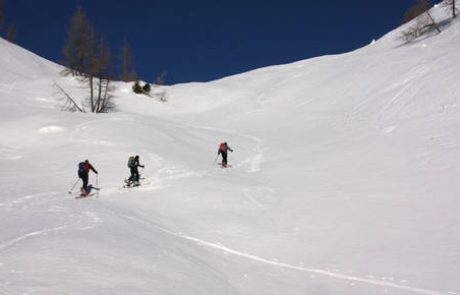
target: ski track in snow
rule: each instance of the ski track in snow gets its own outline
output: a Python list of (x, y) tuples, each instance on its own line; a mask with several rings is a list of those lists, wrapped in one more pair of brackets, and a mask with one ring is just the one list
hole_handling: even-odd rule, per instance
[(129, 220), (151, 227), (153, 227), (160, 231), (175, 237), (193, 242), (204, 247), (215, 249), (236, 256), (245, 258), (254, 261), (269, 265), (302, 272), (308, 273), (311, 275), (319, 275), (350, 282), (354, 285), (356, 283), (360, 283), (377, 286), (390, 288), (422, 294), (431, 295), (437, 295), (456, 294), (451, 291), (447, 293), (439, 291), (408, 286), (386, 281), (346, 275), (321, 269), (304, 267), (294, 265), (264, 258), (251, 254), (235, 250), (218, 243), (209, 242), (204, 240), (169, 230), (147, 221), (145, 221), (135, 217), (124, 215), (120, 215)]
[(37, 200), (37, 199), (41, 200), (46, 197), (46, 200), (49, 200), (49, 197), (52, 196), (60, 195), (62, 193), (58, 192), (47, 192), (45, 193), (39, 193), (30, 195), (26, 195), (18, 198), (7, 203), (2, 203), (1, 202), (0, 207), (10, 208), (8, 209), (22, 207), (33, 201)]
[(267, 209), (266, 207), (254, 198), (253, 194), (252, 194), (250, 189), (244, 189), (243, 192), (244, 196), (246, 196), (250, 201), (253, 204), (258, 208), (264, 211), (268, 210)]
[[(164, 166), (166, 167), (159, 168), (155, 174), (149, 177), (145, 177), (141, 182), (141, 186), (136, 187), (136, 191), (153, 191), (161, 189), (170, 186), (172, 181), (195, 177), (202, 177), (211, 173), (208, 170), (198, 171), (187, 169), (181, 166)], [(120, 187), (118, 184), (114, 183), (108, 188), (106, 188), (99, 194), (104, 196), (107, 195), (124, 193), (128, 189), (133, 189), (124, 186)]]
[[(128, 216), (124, 215), (123, 217), (133, 221), (151, 226), (162, 232), (178, 238), (193, 242), (204, 247), (218, 250), (229, 254), (272, 266), (308, 273), (313, 277), (319, 275), (350, 282), (351, 284), (360, 283), (383, 287), (387, 287), (421, 294), (434, 295), (456, 294), (452, 292), (445, 293), (438, 291), (402, 285), (392, 282), (346, 275), (321, 269), (304, 267), (267, 259), (259, 256), (239, 251), (225, 246), (219, 243), (214, 243), (163, 228), (132, 216)], [(188, 125), (185, 127), (188, 127), (220, 133), (225, 133), (231, 135), (248, 139), (257, 143), (253, 149), (255, 155), (240, 162), (238, 166), (247, 167), (246, 172), (252, 173), (260, 171), (264, 159), (263, 142), (260, 138), (230, 130), (202, 126)], [(75, 227), (82, 230), (91, 229), (101, 222), (100, 218), (94, 213), (90, 212), (82, 212), (82, 214), (92, 219), (91, 225), (82, 225), (80, 220), (73, 224), (64, 225), (32, 232), (23, 235), (6, 242), (0, 243), (0, 252), (20, 242), (37, 236), (41, 236)], [(162, 187), (161, 182), (175, 179), (202, 175), (204, 172), (200, 173), (178, 169), (178, 167), (166, 167), (162, 176), (158, 181), (158, 187)], [(244, 195), (257, 207), (262, 210), (266, 209), (264, 205), (256, 200), (250, 190), (245, 190)], [(75, 131), (71, 133), (71, 139), (78, 141), (83, 141), (83, 139), (77, 139), (74, 135), (80, 132), (88, 126), (100, 120), (87, 122), (78, 126)], [(21, 203), (32, 198), (40, 196), (41, 195), (26, 196), (12, 202), (15, 204)], [(0, 291), (8, 294), (4, 288), (0, 287)], [(266, 187), (267, 191), (272, 188)]]
[(255, 261), (270, 265), (303, 272), (331, 277), (337, 279), (353, 282), (357, 282), (379, 286), (383, 287), (387, 287), (429, 295), (443, 295), (444, 293), (437, 291), (401, 285), (394, 283), (384, 281), (374, 280), (341, 274), (319, 269), (309, 268), (292, 265), (291, 264), (274, 261), (239, 251), (217, 244), (209, 242), (196, 238), (185, 235), (178, 234), (162, 229), (162, 230), (179, 237), (207, 247), (217, 249), (230, 254), (246, 258)]
[[(383, 105), (375, 116), (379, 122), (384, 121), (385, 116), (392, 107), (395, 114), (402, 109), (404, 105), (403, 99), (407, 100), (411, 98), (411, 94), (414, 95), (416, 90), (413, 86), (422, 78), (426, 75), (429, 70), (427, 67), (422, 65), (415, 68), (411, 70), (402, 77), (401, 76), (401, 81), (396, 82), (389, 86), (388, 89), (391, 92), (396, 91), (396, 93)], [(351, 110), (345, 117), (345, 122), (349, 123), (355, 121), (359, 114), (369, 105), (374, 103), (371, 98), (363, 98), (360, 102), (353, 106)]]
[[(314, 277), (314, 275), (319, 275), (344, 281), (348, 281), (352, 284), (359, 283), (408, 291), (421, 294), (432, 295), (437, 295), (456, 294), (451, 291), (447, 293), (399, 284), (392, 282), (367, 278), (346, 275), (321, 269), (304, 267), (267, 259), (259, 256), (239, 251), (225, 246), (219, 243), (214, 243), (180, 233), (169, 230), (159, 226), (131, 216), (123, 215), (124, 218), (140, 223), (152, 226), (158, 230), (172, 236), (192, 242), (202, 246), (261, 263), (272, 266), (307, 273)], [(240, 133), (236, 131), (200, 126), (187, 125), (187, 127), (227, 134), (244, 138), (254, 141), (256, 145), (254, 149), (255, 155), (242, 161), (238, 166), (247, 166), (246, 171), (250, 173), (260, 171), (264, 156), (261, 139), (250, 135)], [(55, 232), (59, 232), (74, 227), (83, 230), (94, 228), (101, 220), (95, 213), (86, 211), (81, 213), (92, 220), (91, 224), (82, 226), (81, 220), (75, 223), (31, 232), (0, 244), (0, 252), (20, 242), (34, 237), (46, 235)], [(178, 169), (177, 167), (166, 167), (162, 176), (163, 181), (186, 177), (199, 176), (204, 172), (200, 173)], [(262, 210), (266, 209), (264, 205), (256, 200), (250, 190), (245, 190), (244, 195), (257, 207)], [(36, 195), (29, 195), (13, 201), (9, 206), (15, 206), (45, 194), (38, 194)], [(77, 133), (91, 124), (96, 123), (92, 121), (78, 126), (75, 133)], [(0, 286), (0, 290), (5, 294), (9, 294), (3, 286)], [(272, 190), (268, 186), (263, 189)], [(75, 139), (73, 131), (71, 138)], [(161, 188), (161, 179), (158, 184)]]
[[(24, 234), (16, 238), (6, 241), (0, 241), (0, 252), (20, 242), (33, 237), (46, 235), (53, 232), (58, 232), (69, 229), (86, 230), (95, 228), (98, 224), (102, 222), (101, 218), (94, 212), (86, 211), (82, 211), (75, 215), (70, 215), (70, 217), (77, 217), (77, 221), (71, 223), (35, 231)], [(57, 196), (61, 194), (60, 192), (48, 192), (46, 193), (41, 193), (23, 196), (8, 203), (0, 203), (0, 208), (3, 207), (9, 209), (22, 209), (30, 205), (29, 203), (38, 200), (43, 201), (43, 197), (49, 197), (45, 200), (48, 201), (50, 196)], [(65, 208), (60, 206), (53, 206), (45, 212), (61, 212), (65, 213)]]
[(24, 157), (20, 155), (16, 155), (18, 156), (14, 156), (6, 157), (4, 156), (0, 157), (0, 160), (9, 160), (13, 161), (22, 159)]
[(256, 187), (251, 187), (243, 189), (243, 194), (250, 202), (252, 204), (259, 209), (263, 211), (267, 211), (267, 206), (262, 203), (262, 202), (257, 199), (263, 197), (264, 201), (267, 201), (267, 195), (273, 195), (276, 191), (270, 187), (266, 186), (254, 186)]
[(5, 295), (9, 295), (12, 294), (8, 292), (6, 288), (2, 285), (0, 285), (0, 291)]
[[(86, 143), (94, 145), (99, 145), (103, 146), (112, 147), (115, 143), (107, 141), (101, 140), (97, 140), (89, 138), (83, 137), (82, 134), (86, 134), (86, 130), (92, 125), (102, 124), (101, 123), (101, 122), (110, 121), (117, 121), (120, 119), (116, 117), (114, 118), (113, 118), (96, 119), (79, 124), (75, 126), (73, 131), (71, 132), (70, 133), (70, 137), (69, 135), (71, 141), (79, 143)], [(127, 121), (131, 121), (132, 120), (126, 119)]]
[[(321, 269), (298, 266), (268, 259), (251, 254), (235, 250), (220, 244), (206, 241), (190, 236), (168, 230), (157, 225), (152, 226), (158, 230), (178, 238), (190, 241), (202, 246), (213, 249), (261, 263), (282, 268), (308, 273), (313, 276), (319, 275), (350, 282), (354, 285), (356, 283), (360, 283), (383, 287), (392, 288), (421, 294), (432, 295), (444, 295), (449, 293), (402, 285), (392, 282), (346, 275)], [(264, 152), (262, 146), (263, 141), (259, 138), (254, 136), (240, 133), (236, 131), (196, 125), (185, 124), (184, 128), (192, 128), (226, 134), (244, 138), (254, 141), (256, 145), (253, 150), (256, 153), (251, 157), (242, 161), (238, 166), (247, 166), (246, 172), (252, 173), (260, 171), (264, 156)], [(262, 204), (254, 199), (250, 191), (243, 191), (247, 198), (257, 207), (262, 210), (266, 209)], [(132, 220), (139, 223), (152, 225), (152, 224), (134, 217), (124, 215), (123, 217), (127, 219)], [(179, 173), (180, 177), (185, 177), (196, 176), (194, 173)], [(94, 122), (79, 125), (77, 129), (79, 131)], [(174, 175), (172, 178), (175, 178), (179, 175)], [(3, 248), (0, 244), (0, 250)]]
[(29, 239), (33, 237), (42, 236), (52, 233), (60, 232), (64, 230), (72, 229), (83, 230), (87, 230), (95, 228), (98, 224), (102, 222), (102, 220), (95, 212), (84, 211), (80, 213), (90, 221), (86, 221), (80, 218), (79, 220), (75, 222), (70, 224), (66, 224), (50, 228), (46, 228), (44, 229), (31, 232), (22, 235), (16, 238), (0, 243), (0, 252), (22, 241)]
[(70, 225), (64, 225), (56, 227), (40, 230), (28, 233), (8, 241), (1, 243), (0, 244), (0, 251), (2, 251), (24, 240), (31, 238), (31, 237), (45, 235), (49, 233), (61, 231), (70, 227)]
[(191, 128), (209, 131), (215, 132), (219, 134), (225, 133), (234, 136), (248, 139), (256, 143), (254, 149), (253, 147), (254, 155), (249, 158), (242, 161), (237, 165), (238, 167), (243, 166), (248, 166), (245, 172), (252, 173), (261, 171), (261, 166), (264, 160), (263, 140), (255, 136), (241, 133), (234, 130), (223, 129), (205, 126), (194, 125), (190, 124), (185, 124), (183, 128)]

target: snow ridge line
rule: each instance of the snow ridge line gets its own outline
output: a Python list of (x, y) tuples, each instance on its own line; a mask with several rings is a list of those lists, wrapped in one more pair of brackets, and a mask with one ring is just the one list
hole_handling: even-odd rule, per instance
[(372, 285), (397, 289), (421, 294), (432, 295), (446, 295), (447, 293), (438, 291), (402, 285), (386, 281), (374, 280), (353, 276), (349, 276), (320, 269), (311, 268), (298, 266), (271, 260), (247, 253), (242, 252), (229, 248), (218, 243), (214, 243), (206, 241), (180, 233), (174, 232), (154, 224), (152, 224), (134, 217), (124, 215), (125, 218), (151, 226), (164, 233), (186, 240), (194, 242), (205, 247), (216, 249), (233, 255), (270, 265), (303, 272), (330, 277), (341, 280), (353, 282), (357, 282)]

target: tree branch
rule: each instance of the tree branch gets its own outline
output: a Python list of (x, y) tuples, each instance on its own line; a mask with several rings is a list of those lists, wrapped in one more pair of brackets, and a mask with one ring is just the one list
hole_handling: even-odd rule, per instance
[(57, 82), (54, 82), (53, 85), (60, 90), (60, 92), (64, 94), (66, 97), (78, 110), (79, 111), (83, 113), (84, 111), (74, 100)]

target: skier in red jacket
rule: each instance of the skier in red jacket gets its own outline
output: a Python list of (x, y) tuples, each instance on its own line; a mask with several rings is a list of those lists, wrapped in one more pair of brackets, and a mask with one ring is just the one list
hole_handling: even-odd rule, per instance
[(218, 155), (222, 154), (222, 167), (227, 167), (227, 153), (228, 151), (233, 152), (233, 151), (227, 144), (227, 142), (224, 142), (219, 145)]
[(89, 192), (88, 185), (89, 172), (91, 169), (94, 173), (98, 174), (97, 170), (90, 164), (88, 160), (84, 160), (86, 161), (79, 163), (78, 168), (78, 174), (79, 178), (81, 178), (83, 182), (83, 186), (81, 188), (81, 194), (82, 196), (86, 196)]

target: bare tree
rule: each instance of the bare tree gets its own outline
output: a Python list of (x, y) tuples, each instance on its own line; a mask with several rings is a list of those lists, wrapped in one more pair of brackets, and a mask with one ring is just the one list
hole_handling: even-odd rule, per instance
[[(0, 0), (0, 34), (3, 30), (5, 34), (6, 35), (4, 35), (7, 40), (12, 43), (14, 43), (16, 39), (17, 33), (16, 29), (14, 25), (10, 24), (6, 27), (5, 16), (4, 11), (4, 4), (3, 0)], [(5, 27), (7, 28), (5, 29), (3, 28)]]
[(134, 68), (134, 61), (133, 56), (131, 52), (131, 48), (128, 42), (125, 41), (121, 48), (120, 53), (121, 71), (120, 80), (123, 81), (128, 82), (137, 80), (137, 75)]
[(91, 48), (94, 48), (95, 41), (94, 30), (92, 26), (87, 19), (85, 13), (81, 7), (78, 7), (76, 12), (72, 17), (70, 23), (70, 27), (68, 31), (67, 40), (63, 49), (64, 59), (65, 64), (72, 75), (83, 75), (88, 72), (90, 66), (91, 54)]
[(424, 13), (424, 12), (421, 6), (417, 4), (415, 4), (408, 8), (403, 17), (402, 24), (406, 23), (414, 19)]
[(112, 55), (110, 49), (105, 45), (103, 36), (102, 38), (101, 36), (100, 41), (97, 45), (96, 50), (95, 60), (93, 64), (94, 68), (92, 69), (92, 73), (96, 78), (97, 86), (96, 84), (97, 92), (97, 96), (94, 103), (93, 112), (101, 113), (102, 112), (106, 112), (113, 107), (110, 100), (111, 96), (112, 88), (110, 85), (112, 64)]
[(165, 89), (160, 87), (165, 84), (167, 73), (167, 71), (166, 70), (162, 70), (158, 76), (155, 79), (153, 87), (154, 89), (152, 92), (152, 96), (156, 97), (156, 98), (162, 102), (166, 102), (167, 100), (167, 93)]
[(68, 93), (56, 82), (54, 82), (53, 85), (58, 90), (59, 94), (63, 95), (62, 101), (63, 100), (64, 102), (62, 108), (63, 111), (67, 111), (74, 112), (78, 111), (81, 112), (85, 112)]
[(407, 22), (415, 18), (415, 24), (410, 27), (406, 30), (402, 32), (402, 38), (407, 41), (411, 41), (424, 34), (433, 30), (436, 30), (439, 34), (441, 31), (438, 25), (428, 10), (432, 7), (430, 0), (417, 0), (416, 3), (407, 10), (403, 21)]
[(115, 105), (112, 101), (113, 96), (112, 94), (115, 89), (115, 87), (110, 84), (112, 80), (108, 79), (107, 79), (103, 81), (105, 81), (104, 90), (102, 97), (101, 103), (98, 108), (97, 111), (99, 113), (106, 113), (114, 109)]
[(3, 0), (0, 0), (0, 30), (1, 32), (2, 25), (4, 21), (4, 14), (3, 10), (4, 12)]
[(113, 88), (110, 86), (112, 57), (111, 53), (108, 47), (105, 44), (102, 36), (98, 42), (95, 38), (93, 42), (89, 43), (90, 47), (88, 49), (88, 71), (79, 79), (89, 87), (89, 93), (88, 102), (91, 112), (99, 113), (108, 111), (114, 106), (110, 100)]
[(419, 0), (417, 1), (424, 11), (426, 16), (429, 18), (430, 22), (430, 26), (434, 27), (438, 33), (441, 33), (441, 31), (438, 25), (434, 19), (429, 11), (432, 6), (431, 1), (429, 0)]
[(446, 1), (442, 2), (442, 6), (445, 7), (452, 12), (452, 17), (455, 18), (456, 18), (457, 14), (457, 11), (456, 2), (459, 2), (455, 0), (444, 0)]
[(6, 34), (6, 38), (9, 42), (14, 43), (15, 43), (16, 38), (17, 34), (15, 26), (10, 24), (7, 29)]
[(64, 73), (70, 73), (78, 77), (79, 81), (87, 85), (89, 92), (89, 96), (85, 105), (93, 112), (99, 113), (108, 111), (114, 106), (110, 100), (113, 89), (110, 84), (111, 74), (112, 56), (108, 47), (105, 44), (102, 36), (98, 41), (94, 28), (87, 19), (83, 10), (79, 7), (70, 22), (70, 28), (68, 32), (68, 38), (64, 48), (65, 63), (68, 68)]

